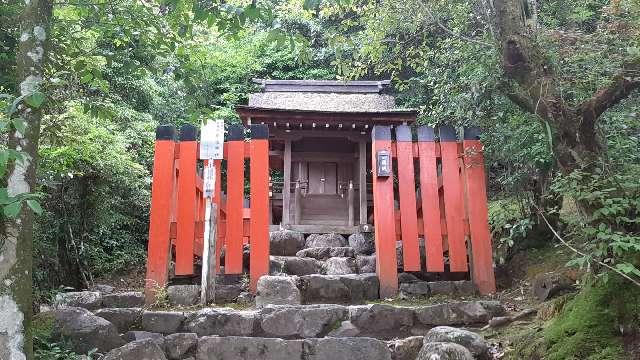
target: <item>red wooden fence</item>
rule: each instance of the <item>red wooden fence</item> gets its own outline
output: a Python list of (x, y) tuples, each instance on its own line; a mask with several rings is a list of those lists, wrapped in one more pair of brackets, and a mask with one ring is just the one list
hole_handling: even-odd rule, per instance
[[(175, 275), (182, 276), (195, 275), (195, 258), (202, 255), (203, 245), (204, 200), (202, 196), (202, 178), (198, 171), (198, 152), (197, 129), (190, 125), (183, 125), (180, 130), (179, 142), (175, 141), (176, 133), (174, 126), (165, 125), (157, 128), (154, 161), (146, 281), (146, 295), (148, 303), (154, 300), (156, 289), (167, 285), (172, 249), (175, 253)], [(250, 272), (250, 287), (254, 291), (259, 277), (268, 273), (269, 267), (268, 179), (269, 175), (268, 152), (268, 127), (264, 125), (250, 125), (251, 140), (245, 141), (244, 128), (238, 125), (230, 125), (228, 129), (227, 138), (224, 144), (224, 157), (227, 171), (226, 196), (222, 192), (222, 161), (216, 160), (216, 183), (214, 201), (218, 206), (218, 236), (216, 256), (220, 259), (221, 249), (225, 247), (224, 274), (237, 274), (243, 272), (243, 245), (248, 242), (251, 247), (249, 266)], [(246, 159), (250, 160), (250, 208), (244, 208), (244, 172)]]
[[(482, 148), (476, 128), (465, 128), (464, 141), (458, 141), (454, 127), (443, 126), (438, 129), (440, 141), (436, 141), (434, 128), (423, 126), (417, 128), (417, 141), (413, 141), (411, 129), (407, 126), (395, 126), (395, 142), (392, 138), (391, 128), (387, 126), (374, 126), (372, 134), (372, 156), (374, 213), (377, 271), (380, 281), (380, 297), (393, 297), (398, 289), (396, 250), (396, 240), (401, 238), (403, 250), (403, 270), (408, 271), (418, 271), (422, 268), (429, 272), (444, 272), (447, 258), (449, 272), (471, 272), (471, 278), (483, 294), (495, 292), (492, 252), (488, 223), (486, 185)], [(397, 161), (393, 176), (377, 177), (376, 158), (380, 150), (388, 150)], [(418, 237), (425, 237), (426, 264), (421, 264)], [(394, 178), (397, 178), (399, 209), (396, 209), (394, 195)], [(419, 168), (417, 180), (415, 174), (416, 164)], [(418, 202), (416, 194), (419, 190), (421, 196)]]

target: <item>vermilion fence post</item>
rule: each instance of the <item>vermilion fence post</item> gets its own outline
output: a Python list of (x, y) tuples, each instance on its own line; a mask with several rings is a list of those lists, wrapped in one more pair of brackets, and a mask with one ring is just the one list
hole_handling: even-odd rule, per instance
[(175, 271), (176, 275), (192, 275), (194, 271), (195, 234), (196, 214), (196, 172), (197, 152), (198, 148), (197, 141), (197, 128), (189, 124), (183, 124), (180, 129), (180, 147), (177, 200), (178, 204), (177, 209), (177, 235), (175, 251), (176, 255), (176, 262)]
[(170, 125), (161, 125), (156, 130), (156, 141), (154, 147), (154, 158), (151, 196), (150, 223), (149, 228), (147, 270), (145, 285), (146, 303), (152, 303), (155, 299), (155, 290), (164, 287), (168, 280), (168, 268), (170, 249), (170, 238), (171, 216), (174, 187), (175, 159), (175, 128)]
[(388, 165), (391, 169), (391, 131), (389, 126), (383, 126), (375, 125), (372, 131), (372, 161), (373, 183), (374, 214), (375, 230), (376, 261), (377, 271), (380, 283), (380, 298), (392, 297), (396, 295), (398, 288), (396, 250), (396, 237), (394, 207), (393, 174), (389, 176), (377, 176), (378, 172), (377, 156), (381, 150), (388, 153)]
[(244, 183), (244, 130), (242, 126), (236, 125), (230, 125), (228, 129), (228, 134), (227, 180), (226, 227), (225, 274), (241, 274), (243, 270), (242, 262), (243, 246), (243, 217)]
[(400, 125), (396, 127), (396, 145), (398, 181), (401, 233), (403, 252), (403, 271), (421, 271), (420, 252), (418, 238), (415, 183), (415, 178), (413, 158), (413, 152), (412, 135), (410, 127), (405, 125)]
[(260, 277), (269, 273), (269, 251), (270, 247), (269, 240), (269, 148), (268, 139), (269, 133), (267, 125), (251, 125), (250, 156), (250, 262), (250, 290), (255, 293), (257, 282)]
[(482, 294), (488, 294), (496, 291), (492, 254), (492, 249), (488, 221), (488, 210), (486, 188), (486, 182), (483, 153), (483, 146), (479, 139), (479, 128), (464, 128), (464, 138), (463, 142), (465, 171), (467, 191), (467, 203), (470, 231), (472, 260), (472, 276), (474, 282)]
[(440, 143), (442, 162), (442, 176), (444, 195), (446, 224), (447, 228), (447, 240), (449, 249), (450, 271), (455, 272), (465, 272), (468, 270), (467, 261), (467, 255), (464, 228), (464, 203), (463, 190), (460, 173), (456, 132), (452, 126), (441, 126), (439, 129)]
[(420, 183), (426, 254), (426, 268), (428, 272), (444, 272), (444, 263), (442, 239), (441, 217), (438, 187), (436, 156), (436, 147), (434, 129), (426, 126), (421, 126), (417, 129), (420, 171)]

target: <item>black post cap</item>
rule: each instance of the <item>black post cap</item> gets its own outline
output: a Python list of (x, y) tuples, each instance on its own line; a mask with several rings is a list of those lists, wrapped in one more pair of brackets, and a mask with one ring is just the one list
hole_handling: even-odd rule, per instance
[(184, 124), (180, 127), (180, 131), (179, 140), (182, 141), (195, 141), (197, 138), (198, 133), (198, 129), (194, 126), (190, 124)]
[(175, 126), (168, 124), (166, 125), (161, 125), (156, 128), (156, 140), (175, 140), (176, 134), (176, 130)]
[(391, 140), (391, 131), (390, 126), (375, 125), (372, 130), (372, 139), (375, 140)]
[(419, 126), (417, 130), (417, 135), (418, 141), (423, 142), (429, 142), (427, 141), (433, 142), (435, 139), (435, 132), (433, 127), (427, 126)]
[(396, 141), (401, 142), (411, 142), (412, 140), (412, 136), (411, 129), (409, 126), (405, 125), (397, 125), (395, 129), (396, 137)]
[(241, 125), (235, 124), (230, 124), (227, 129), (227, 141), (233, 141), (244, 140), (244, 129)]
[(268, 125), (264, 124), (252, 124), (251, 126), (250, 124), (251, 138), (254, 139), (268, 139), (269, 137), (269, 130)]
[(480, 138), (481, 131), (480, 127), (476, 126), (471, 126), (473, 127), (464, 127), (463, 132), (464, 130), (464, 140), (479, 140)]
[(457, 140), (457, 136), (456, 131), (454, 127), (450, 125), (443, 125), (438, 128), (440, 141), (443, 142), (451, 141), (455, 141)]

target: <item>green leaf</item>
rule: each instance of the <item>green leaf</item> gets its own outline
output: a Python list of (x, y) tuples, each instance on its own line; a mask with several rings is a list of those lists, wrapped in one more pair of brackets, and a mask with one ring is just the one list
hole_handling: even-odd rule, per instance
[(36, 91), (32, 93), (32, 94), (25, 98), (25, 102), (30, 106), (34, 108), (39, 108), (44, 102), (46, 97), (45, 97), (44, 93), (40, 92), (41, 91)]
[(82, 76), (80, 80), (81, 82), (85, 84), (92, 80), (94, 76), (93, 75), (93, 74), (87, 72), (87, 73)]
[(43, 213), (43, 210), (41, 206), (38, 201), (29, 199), (31, 200), (29, 200), (26, 201), (28, 206), (37, 214), (40, 215)]
[(15, 218), (19, 213), (21, 209), (21, 202), (17, 201), (14, 202), (9, 204), (5, 206), (4, 205), (3, 211), (4, 215), (11, 218)]
[(24, 134), (26, 129), (26, 122), (21, 118), (17, 118), (12, 120), (12, 123), (15, 129), (22, 134)]

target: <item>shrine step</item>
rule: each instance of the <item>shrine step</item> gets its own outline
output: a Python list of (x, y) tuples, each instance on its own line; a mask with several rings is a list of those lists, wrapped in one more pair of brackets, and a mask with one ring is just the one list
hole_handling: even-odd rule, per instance
[(231, 308), (206, 308), (188, 311), (168, 311), (146, 310), (139, 308), (116, 308), (95, 310), (94, 314), (114, 324), (121, 334), (133, 330), (139, 330), (166, 335), (181, 332), (194, 333), (200, 336), (233, 336), (296, 339), (331, 337), (369, 337), (386, 340), (426, 334), (428, 330), (436, 326), (455, 326), (478, 327), (485, 325), (492, 318), (506, 313), (504, 307), (498, 301), (462, 301), (422, 306), (398, 306), (387, 304), (349, 305), (325, 304), (303, 305), (271, 305), (260, 309), (238, 310)]

